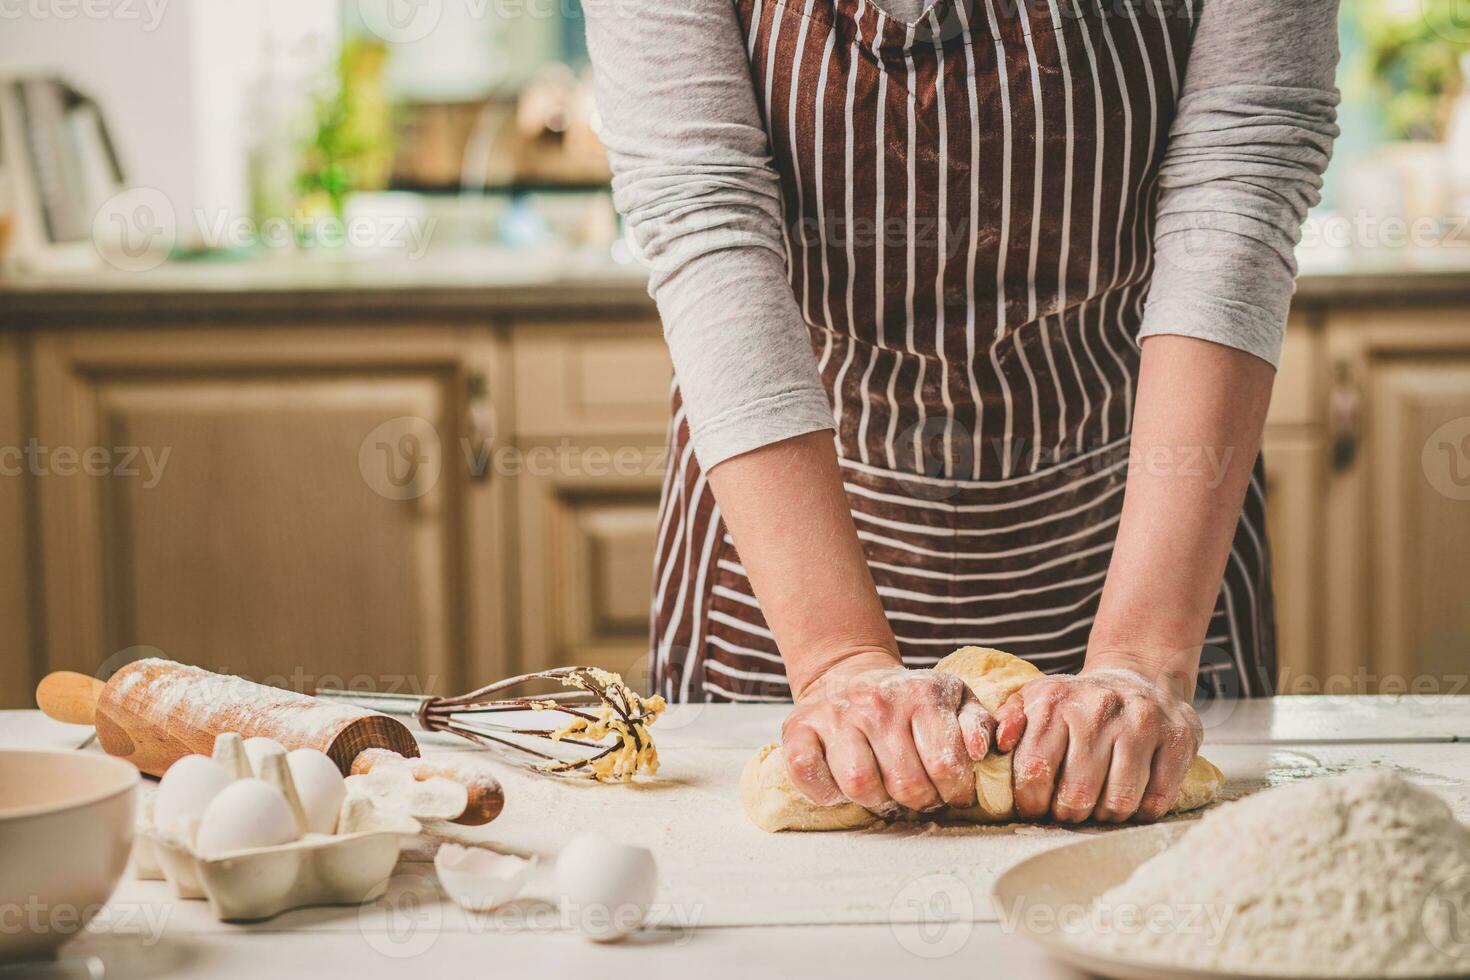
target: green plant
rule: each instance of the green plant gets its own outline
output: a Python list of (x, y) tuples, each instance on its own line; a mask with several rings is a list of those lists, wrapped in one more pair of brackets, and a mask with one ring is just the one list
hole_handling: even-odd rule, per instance
[(304, 154), (303, 166), (297, 180), (298, 190), (308, 211), (320, 204), (341, 220), (347, 195), (355, 191), (380, 189), (386, 186), (391, 172), (394, 151), (391, 112), (382, 78), (386, 51), (382, 43), (358, 40), (345, 43), (338, 60), (336, 76), (316, 103), (314, 132)]
[(1465, 0), (1355, 0), (1349, 14), (1356, 19), (1367, 49), (1364, 65), (1368, 90), (1380, 101), (1388, 136), (1403, 139), (1441, 139), (1450, 100), (1467, 81), (1461, 77), (1459, 57), (1470, 49), (1470, 27)]

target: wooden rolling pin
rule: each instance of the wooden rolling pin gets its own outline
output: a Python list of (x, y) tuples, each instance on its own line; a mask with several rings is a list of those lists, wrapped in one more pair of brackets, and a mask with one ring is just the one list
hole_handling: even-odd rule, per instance
[[(87, 675), (65, 671), (48, 674), (37, 687), (36, 703), (47, 716), (67, 723), (95, 725), (99, 743), (108, 754), (127, 759), (144, 772), (158, 776), (185, 754), (211, 754), (216, 735), (226, 732), (273, 739), (288, 749), (310, 748), (325, 752), (345, 775), (366, 773), (376, 765), (420, 756), (418, 744), (407, 727), (392, 717), (344, 704), (330, 702), (161, 659), (143, 659), (121, 668), (106, 683)], [(413, 764), (416, 779), (440, 776), (464, 784), (470, 797), (465, 811), (454, 823), (478, 826), (496, 818), (503, 806), (503, 792), (497, 780), (482, 768), (449, 761), (419, 760)]]

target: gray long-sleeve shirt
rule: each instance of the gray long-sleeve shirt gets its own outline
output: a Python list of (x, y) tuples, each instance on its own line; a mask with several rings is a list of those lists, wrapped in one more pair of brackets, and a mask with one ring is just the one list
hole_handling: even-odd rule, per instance
[[(695, 452), (706, 470), (733, 455), (833, 425), (832, 412), (784, 265), (779, 185), (760, 118), (734, 0), (587, 0), (584, 4), (602, 131), (614, 172), (614, 196), (646, 264), (681, 388)], [(1204, 0), (1160, 177), (1153, 277), (1140, 336), (1179, 334), (1221, 343), (1276, 363), (1296, 273), (1294, 250), (1306, 212), (1317, 200), (1335, 136), (1338, 0)], [(888, 15), (911, 23), (922, 17), (932, 0), (876, 0)]]

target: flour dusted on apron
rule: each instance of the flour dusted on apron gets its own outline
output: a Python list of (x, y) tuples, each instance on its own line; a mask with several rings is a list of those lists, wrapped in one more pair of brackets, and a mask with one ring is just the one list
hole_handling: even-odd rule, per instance
[[(1049, 671), (1076, 671), (1082, 664), (1121, 515), (1139, 357), (1137, 335), (1151, 275), (1157, 174), (1189, 52), (1198, 0), (1145, 0), (1096, 8), (1081, 0), (939, 0), (916, 25), (896, 21), (868, 0), (738, 0), (755, 85), (782, 190), (788, 272), (831, 397), (845, 487), (865, 553), (906, 665), (929, 666), (964, 644), (1005, 648)], [(655, 568), (652, 676), (658, 692), (677, 700), (789, 700), (780, 654), (692, 449), (677, 386)], [(1256, 696), (1272, 692), (1276, 669), (1262, 470), (1257, 464), (1206, 641), (1199, 685), (1209, 695)]]

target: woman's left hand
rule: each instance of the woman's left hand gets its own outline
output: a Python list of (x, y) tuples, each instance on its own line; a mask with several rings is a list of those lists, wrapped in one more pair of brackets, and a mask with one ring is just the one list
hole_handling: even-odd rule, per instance
[(1015, 807), (1022, 818), (1035, 820), (1051, 816), (1059, 822), (1121, 822), (1134, 817), (1151, 821), (1163, 816), (1176, 799), (1202, 738), (1201, 720), (1189, 700), (1177, 690), (1184, 686), (1138, 672), (1139, 663), (1090, 662), (1078, 675), (1052, 675), (1032, 681), (1011, 697), (997, 713), (997, 748), (1002, 752), (1014, 751), (1013, 771)]

